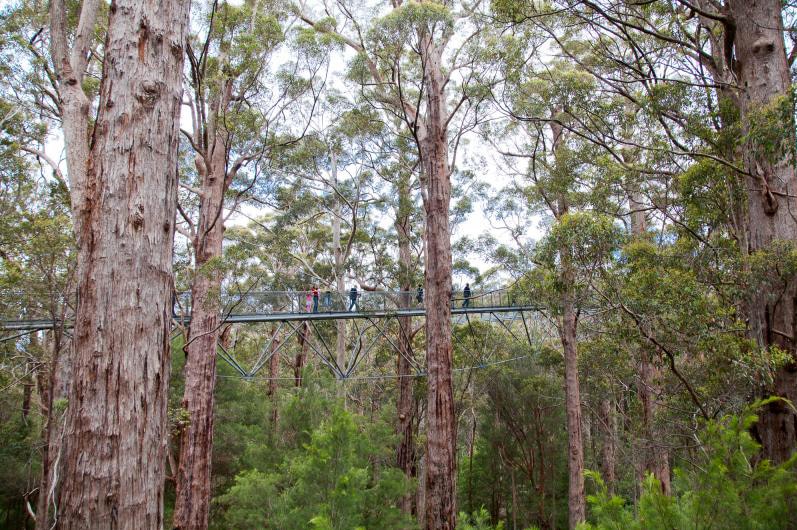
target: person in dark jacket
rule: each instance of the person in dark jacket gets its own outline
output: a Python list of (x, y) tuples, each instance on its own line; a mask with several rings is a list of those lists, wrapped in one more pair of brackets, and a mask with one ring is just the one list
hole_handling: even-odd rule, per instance
[(424, 291), (423, 287), (419, 284), (417, 291), (416, 299), (418, 304), (423, 304), (424, 298)]
[(323, 305), (325, 309), (326, 313), (327, 312), (331, 311), (332, 301), (332, 295), (330, 291), (326, 290), (324, 294), (323, 301)]
[(471, 290), (468, 282), (466, 285), (463, 291), (463, 295), (464, 299), (462, 308), (466, 308), (470, 307)]
[(359, 307), (357, 303), (358, 296), (358, 292), (356, 286), (352, 286), (349, 293), (350, 305), (348, 311), (352, 311), (352, 310), (355, 306), (359, 311)]

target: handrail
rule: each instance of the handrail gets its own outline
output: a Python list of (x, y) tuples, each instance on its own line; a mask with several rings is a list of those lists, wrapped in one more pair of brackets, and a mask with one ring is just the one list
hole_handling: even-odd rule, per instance
[[(428, 293), (424, 290), (419, 301), (419, 290), (381, 290), (375, 291), (358, 289), (356, 298), (352, 304), (351, 290), (340, 291), (320, 290), (317, 299), (308, 296), (312, 291), (300, 290), (229, 292), (222, 293), (220, 299), (221, 311), (223, 315), (282, 314), (304, 314), (313, 312), (326, 313), (354, 311), (360, 313), (380, 312), (420, 308), (424, 307), (428, 302)], [(519, 305), (509, 289), (501, 288), (483, 291), (472, 290), (467, 299), (461, 291), (454, 292), (449, 302), (452, 308), (495, 307), (515, 307)], [(174, 297), (172, 309), (175, 315), (187, 315), (191, 313), (192, 299), (190, 291), (184, 291)], [(46, 311), (39, 314), (27, 313), (24, 308), (10, 308), (9, 314), (0, 317), (7, 322), (30, 320), (46, 317)], [(10, 292), (0, 290), (0, 300)], [(13, 305), (14, 298), (8, 297), (9, 305)], [(71, 313), (63, 317), (71, 318)]]

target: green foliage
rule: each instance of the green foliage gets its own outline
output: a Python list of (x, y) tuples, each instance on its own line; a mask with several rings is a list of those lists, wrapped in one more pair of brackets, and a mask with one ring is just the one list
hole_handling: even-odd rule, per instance
[[(409, 491), (410, 485), (401, 472), (389, 465), (394, 439), (389, 424), (382, 421), (366, 422), (323, 397), (317, 390), (308, 390), (290, 398), (284, 407), (280, 427), (284, 434), (281, 441), (262, 450), (250, 445), (243, 463), (254, 467), (238, 472), (232, 485), (213, 502), (222, 510), (218, 521), (225, 529), (261, 528), (266, 520), (270, 526), (287, 529), (321, 528), (326, 529), (379, 528), (411, 528), (411, 524), (396, 506), (398, 500)], [(267, 452), (278, 449), (282, 455), (268, 457)], [(267, 440), (260, 440), (259, 445), (268, 444)]]
[(794, 497), (797, 493), (797, 454), (783, 464), (776, 466), (757, 457), (760, 447), (752, 438), (750, 430), (758, 418), (754, 412), (771, 401), (771, 399), (755, 403), (740, 415), (728, 415), (719, 420), (708, 423), (701, 436), (701, 447), (692, 466), (676, 470), (672, 496), (665, 495), (656, 479), (650, 475), (645, 479), (642, 496), (636, 509), (629, 507), (619, 496), (611, 495), (598, 474), (590, 471), (587, 475), (595, 484), (597, 493), (588, 497), (593, 522), (579, 526), (582, 530), (646, 529), (644, 530), (701, 528), (718, 530), (727, 528), (772, 530), (790, 528)]
[[(478, 528), (491, 528), (502, 521), (515, 523), (521, 527), (532, 524), (548, 527), (561, 527), (566, 525), (567, 504), (565, 447), (553, 433), (559, 433), (565, 418), (561, 402), (563, 398), (561, 379), (563, 367), (560, 352), (533, 352), (529, 359), (474, 372), (476, 416), (466, 414), (461, 422), (467, 430), (474, 428), (478, 434), (472, 451), (464, 450), (458, 461), (458, 506), (465, 516), (460, 519), (459, 525), (472, 525)], [(493, 339), (499, 351), (508, 356), (529, 353), (526, 348), (515, 351)], [(470, 340), (463, 336), (456, 344)]]
[(483, 507), (481, 509), (471, 514), (460, 512), (458, 516), (457, 530), (504, 530), (505, 527), (503, 522), (499, 522), (497, 525), (493, 526), (490, 519), (491, 519), (490, 513)]
[(571, 258), (580, 264), (587, 265), (593, 263), (600, 263), (610, 257), (610, 253), (615, 250), (623, 239), (623, 233), (610, 217), (589, 212), (577, 212), (564, 215), (552, 226), (548, 235), (537, 247), (539, 260), (546, 264), (555, 264), (561, 257), (562, 249), (567, 249)]
[(682, 202), (685, 208), (684, 216), (686, 225), (693, 231), (699, 231), (707, 227), (719, 227), (730, 222), (729, 216), (733, 210), (743, 199), (741, 186), (735, 186), (734, 179), (728, 179), (728, 168), (712, 160), (703, 159), (692, 165), (679, 176), (679, 184)]
[(793, 164), (796, 159), (794, 129), (795, 92), (793, 86), (790, 92), (775, 98), (765, 105), (755, 109), (747, 114), (746, 134), (741, 137), (740, 142), (748, 144), (752, 150), (761, 160), (765, 160), (772, 164), (780, 162), (785, 158)]
[(401, 36), (413, 31), (435, 33), (436, 27), (442, 27), (447, 32), (453, 28), (453, 18), (450, 10), (446, 5), (436, 2), (427, 2), (408, 1), (383, 18), (377, 27), (388, 35), (395, 36)]
[(276, 494), (275, 477), (255, 469), (250, 469), (237, 474), (232, 485), (225, 494), (217, 498), (215, 501), (225, 506), (224, 519), (225, 527), (231, 529), (255, 529), (265, 527), (268, 523), (268, 516), (270, 512), (270, 507)]
[[(35, 412), (24, 419), (20, 412), (21, 390), (18, 386), (10, 391), (4, 391), (0, 397), (0, 517), (8, 528), (24, 528), (25, 515), (24, 498), (34, 488), (40, 474), (40, 465), (36, 447), (43, 419)], [(0, 373), (0, 385), (7, 390), (13, 382), (13, 376), (5, 370)]]

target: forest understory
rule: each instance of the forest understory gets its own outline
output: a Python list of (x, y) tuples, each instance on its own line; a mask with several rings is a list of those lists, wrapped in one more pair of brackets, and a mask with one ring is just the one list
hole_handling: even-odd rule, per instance
[(797, 2), (790, 0), (334, 0), (0, 0), (0, 529), (414, 529), (423, 530), (797, 529), (797, 132), (795, 125)]

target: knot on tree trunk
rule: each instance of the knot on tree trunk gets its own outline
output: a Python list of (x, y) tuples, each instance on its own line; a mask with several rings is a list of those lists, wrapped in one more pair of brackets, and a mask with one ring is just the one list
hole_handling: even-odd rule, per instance
[(159, 98), (161, 93), (162, 83), (154, 81), (143, 81), (140, 86), (136, 96), (136, 98), (143, 107), (149, 110), (154, 108), (155, 104)]
[(761, 192), (763, 205), (765, 214), (769, 216), (775, 215), (778, 210), (779, 206), (777, 199), (773, 193), (769, 184), (773, 173), (767, 169), (769, 168), (764, 168), (756, 161), (756, 177), (761, 186)]
[(752, 53), (757, 54), (772, 53), (775, 48), (775, 43), (772, 39), (766, 38), (761, 38), (754, 42), (752, 46)]

